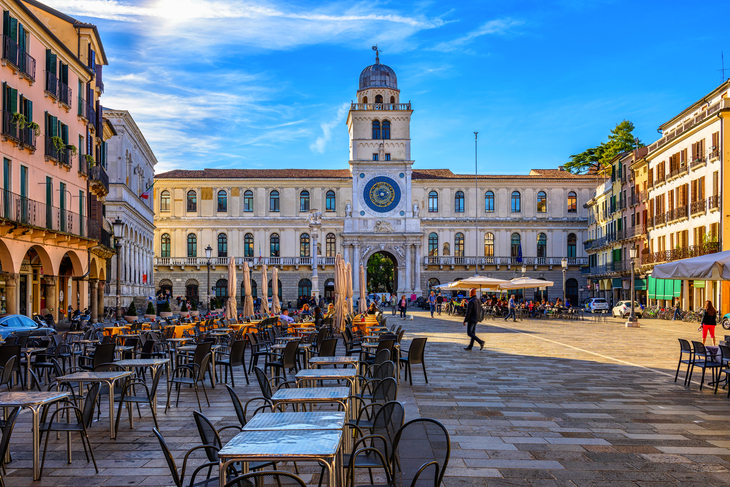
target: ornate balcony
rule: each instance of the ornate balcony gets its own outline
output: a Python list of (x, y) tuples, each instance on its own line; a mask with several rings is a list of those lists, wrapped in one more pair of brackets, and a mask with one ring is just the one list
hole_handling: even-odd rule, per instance
[(720, 251), (721, 247), (719, 242), (710, 242), (702, 244), (680, 247), (674, 249), (651, 253), (642, 254), (641, 259), (641, 264), (655, 264), (674, 261), (694, 257), (715, 253)]
[(707, 200), (703, 198), (703, 199), (696, 201), (692, 202), (691, 205), (691, 215), (694, 216), (700, 213), (705, 213), (707, 206)]
[(88, 172), (90, 187), (90, 191), (91, 191), (98, 196), (103, 196), (109, 193), (109, 179), (107, 174), (103, 167), (97, 164), (90, 168)]
[(64, 148), (60, 150), (56, 147), (54, 143), (53, 138), (48, 135), (44, 136), (45, 142), (45, 155), (47, 159), (71, 167), (71, 156), (69, 148)]
[(411, 110), (411, 103), (378, 103), (380, 104), (372, 103), (351, 103), (351, 110), (369, 110), (392, 111), (404, 111)]
[(26, 52), (21, 49), (13, 39), (5, 35), (2, 36), (3, 42), (2, 59), (10, 64), (19, 71), (32, 82), (35, 82), (36, 60)]

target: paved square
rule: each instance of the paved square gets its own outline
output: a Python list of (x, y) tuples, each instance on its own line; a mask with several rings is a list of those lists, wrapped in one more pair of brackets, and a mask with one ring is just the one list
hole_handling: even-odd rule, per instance
[[(401, 379), (398, 398), (406, 404), (407, 420), (420, 416), (438, 419), (451, 433), (452, 452), (444, 486), (605, 486), (730, 485), (730, 403), (725, 392), (714, 395), (709, 387), (699, 391), (697, 379), (689, 389), (674, 380), (678, 348), (677, 337), (698, 339), (697, 324), (643, 319), (639, 329), (626, 329), (618, 319), (608, 323), (540, 321), (506, 322), (502, 320), (480, 323), (477, 333), (488, 342), (483, 351), (463, 351), (468, 340), (461, 322), (455, 317), (429, 318), (427, 313), (416, 312), (414, 321), (388, 317), (388, 322), (402, 324), (406, 330), (405, 342), (416, 336), (428, 336), (426, 351), (429, 384), (425, 383), (420, 366), (414, 366), (414, 387)], [(152, 430), (150, 410), (143, 406), (141, 420), (135, 411), (135, 428), (131, 430), (124, 412), (116, 441), (109, 438), (106, 406), (102, 404), (101, 419), (93, 424), (90, 433), (100, 473), (86, 463), (78, 436), (73, 439), (74, 463), (66, 463), (66, 440), (51, 437), (42, 481), (31, 482), (30, 415), (23, 411), (14, 432), (10, 447), (14, 460), (7, 465), (6, 486), (88, 486), (173, 485)], [(200, 442), (192, 415), (197, 406), (192, 390), (182, 389), (180, 406), (164, 414), (165, 390), (161, 384), (159, 404), (161, 430), (175, 454), (180, 470), (184, 451)], [(219, 428), (237, 423), (226, 389), (220, 385), (209, 391), (211, 406), (202, 410)], [(236, 372), (236, 391), (244, 401), (260, 395), (255, 379), (247, 386), (240, 370)], [(300, 475), (315, 486), (321, 469), (313, 465), (299, 465)], [(222, 433), (224, 442), (235, 433), (229, 429)], [(369, 483), (366, 473), (360, 480)]]

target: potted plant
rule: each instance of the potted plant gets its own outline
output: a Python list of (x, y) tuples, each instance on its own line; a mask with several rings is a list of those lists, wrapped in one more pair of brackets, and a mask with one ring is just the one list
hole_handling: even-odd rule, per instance
[(138, 319), (137, 311), (133, 300), (132, 300), (126, 312), (125, 317), (125, 318), (128, 323), (132, 323)]
[(193, 299), (191, 299), (190, 302), (191, 303), (190, 310), (190, 316), (199, 316), (200, 313), (198, 309), (196, 301)]
[(169, 301), (165, 301), (165, 302), (160, 313), (160, 317), (163, 318), (169, 318), (173, 316), (172, 310), (170, 306)]
[(190, 313), (189, 313), (187, 305), (185, 301), (183, 301), (180, 310), (180, 316), (185, 318), (189, 317)]
[(144, 317), (147, 320), (155, 320), (157, 316), (154, 305), (150, 300), (148, 304)]

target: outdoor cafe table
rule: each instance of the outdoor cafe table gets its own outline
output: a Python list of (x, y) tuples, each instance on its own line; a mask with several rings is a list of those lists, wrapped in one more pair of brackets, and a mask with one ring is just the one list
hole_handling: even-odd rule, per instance
[[(359, 394), (359, 390), (357, 378), (359, 372), (355, 369), (351, 368), (333, 369), (309, 369), (301, 370), (296, 373), (295, 377), (299, 387), (308, 387), (306, 385), (316, 381), (329, 380), (347, 380), (350, 384), (351, 390), (353, 395)], [(302, 382), (302, 386), (298, 384)]]
[[(170, 359), (128, 359), (124, 360), (120, 360), (113, 363), (128, 370), (135, 368), (139, 368), (150, 367), (153, 376), (162, 365), (167, 365), (168, 369), (168, 381), (171, 375), (170, 370)], [(157, 390), (153, 391), (153, 401), (152, 406), (156, 415), (157, 411)]]
[(33, 391), (13, 391), (9, 392), (0, 393), (0, 407), (7, 407), (11, 408), (18, 407), (26, 408), (30, 409), (32, 413), (33, 453), (33, 480), (39, 480), (40, 476), (39, 451), (40, 436), (39, 425), (39, 419), (41, 408), (46, 405), (59, 401), (70, 396), (70, 392), (48, 391), (49, 392)]
[(227, 481), (227, 469), (231, 463), (243, 462), (244, 473), (248, 472), (248, 462), (272, 461), (276, 462), (293, 461), (317, 461), (328, 468), (328, 487), (344, 485), (342, 466), (342, 452), (340, 447), (343, 434), (343, 430), (331, 429), (320, 429), (316, 430), (308, 429), (284, 429), (280, 430), (250, 431), (244, 430), (229, 441), (218, 453), (220, 459), (219, 472), (219, 487), (224, 487)]
[(273, 406), (272, 410), (277, 410), (280, 405), (293, 404), (291, 405), (310, 404), (319, 404), (324, 403), (337, 404), (343, 407), (344, 411), (348, 413), (348, 400), (350, 393), (350, 387), (316, 387), (314, 388), (291, 388), (279, 389), (272, 395), (271, 400)]
[(106, 384), (109, 389), (109, 400), (110, 438), (115, 440), (114, 393), (114, 385), (117, 380), (124, 379), (134, 374), (130, 371), (123, 372), (117, 371), (109, 371), (107, 372), (79, 372), (57, 378), (57, 388), (64, 382), (78, 382), (80, 391), (84, 382), (88, 382), (92, 383), (97, 382)]
[(314, 357), (309, 359), (310, 366), (331, 365), (351, 365), (357, 368), (360, 361), (358, 357), (352, 356), (337, 356), (333, 357)]

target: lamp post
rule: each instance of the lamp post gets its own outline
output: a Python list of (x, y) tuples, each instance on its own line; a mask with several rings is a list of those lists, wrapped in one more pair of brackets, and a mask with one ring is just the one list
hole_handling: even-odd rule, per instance
[(212, 249), (209, 244), (205, 249), (205, 253), (207, 261), (207, 277), (206, 300), (207, 306), (210, 310), (210, 294), (211, 290), (210, 281), (210, 266), (212, 253)]
[(568, 266), (568, 259), (564, 257), (561, 261), (562, 273), (562, 277), (563, 277), (562, 281), (563, 299), (562, 297), (563, 305), (564, 307), (566, 302), (565, 300), (566, 298), (566, 273)]
[(120, 285), (121, 263), (121, 249), (122, 245), (121, 243), (124, 227), (124, 223), (118, 216), (112, 224), (115, 238), (115, 247), (117, 260), (116, 273), (116, 312), (115, 314), (117, 318), (121, 318), (121, 302)]
[(634, 279), (635, 273), (635, 261), (637, 254), (637, 250), (635, 245), (629, 248), (629, 253), (631, 261), (631, 270), (630, 293), (630, 316), (628, 320), (625, 325), (627, 327), (634, 327), (638, 328), (639, 326), (638, 320), (635, 315), (635, 283)]

